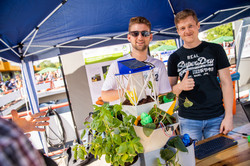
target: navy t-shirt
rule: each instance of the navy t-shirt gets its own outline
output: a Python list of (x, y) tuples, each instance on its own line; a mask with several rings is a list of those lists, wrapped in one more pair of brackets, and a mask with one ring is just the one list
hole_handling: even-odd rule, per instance
[[(168, 64), (168, 76), (179, 76), (181, 81), (185, 75), (186, 71), (189, 70), (189, 77), (193, 78), (195, 82), (195, 86), (193, 90), (189, 91), (182, 91), (179, 97), (179, 105), (180, 107), (179, 112), (179, 116), (184, 118), (200, 120), (204, 120), (220, 116), (224, 113), (224, 109), (222, 99), (223, 98), (221, 89), (219, 83), (217, 79), (218, 74), (218, 70), (225, 68), (230, 66), (227, 56), (222, 46), (220, 45), (203, 41), (200, 45), (196, 47), (191, 49), (187, 49), (182, 47), (175, 52), (169, 57)], [(185, 108), (183, 104), (186, 97), (193, 102), (193, 107)]]

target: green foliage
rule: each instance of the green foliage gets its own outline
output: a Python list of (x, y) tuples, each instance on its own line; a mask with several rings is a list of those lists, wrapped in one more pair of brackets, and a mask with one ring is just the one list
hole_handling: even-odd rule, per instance
[[(155, 106), (149, 111), (148, 115), (153, 119), (153, 123), (149, 123), (145, 125), (141, 122), (141, 123), (143, 126), (143, 131), (146, 136), (149, 137), (152, 133), (154, 129), (158, 128), (160, 122), (162, 122), (165, 126), (176, 123), (176, 118), (173, 116), (169, 114), (165, 111), (157, 107), (157, 105), (153, 105)], [(159, 101), (160, 104), (172, 101), (174, 100), (176, 96), (174, 93), (170, 92), (164, 95), (161, 95), (158, 97)], [(186, 107), (187, 108), (192, 106), (193, 104), (191, 101), (186, 98), (184, 102), (184, 107)], [(178, 106), (174, 109), (173, 113), (174, 112), (177, 110), (178, 110), (179, 106)]]
[(149, 81), (148, 84), (148, 88), (151, 89), (151, 93), (153, 93), (153, 85), (151, 81)]
[(204, 33), (207, 35), (206, 38), (207, 39), (210, 41), (211, 41), (222, 36), (233, 36), (232, 23), (228, 23), (228, 24), (221, 25), (211, 29), (208, 30)]
[[(90, 144), (90, 148), (88, 153), (91, 153), (96, 157), (102, 158), (100, 157), (105, 154), (105, 159), (107, 163), (111, 163), (113, 165), (119, 165), (123, 166), (127, 162), (133, 162), (134, 157), (139, 153), (143, 153), (143, 147), (140, 142), (140, 138), (136, 136), (133, 126), (135, 119), (135, 117), (131, 115), (127, 115), (126, 113), (122, 111), (122, 106), (120, 105), (109, 106), (108, 104), (104, 104), (104, 105), (100, 107), (95, 105), (94, 107), (95, 111), (93, 115), (93, 121), (87, 125), (87, 129), (88, 128), (96, 132), (92, 134), (94, 135), (92, 142), (88, 144)], [(73, 147), (74, 155), (75, 159), (79, 158), (83, 159), (87, 154), (87, 150), (85, 149), (85, 145), (81, 144)], [(103, 138), (101, 133), (105, 133), (105, 137)], [(122, 119), (117, 118), (122, 115)]]
[(103, 72), (104, 81), (105, 80), (109, 69), (109, 65), (107, 68), (107, 70), (104, 74)]
[(45, 60), (43, 61), (38, 65), (42, 68), (40, 69), (43, 69), (48, 67), (57, 68), (61, 65), (60, 64), (59, 62), (53, 63), (49, 60)]
[(160, 105), (161, 104), (173, 101), (176, 96), (174, 93), (170, 92), (165, 95), (161, 95), (158, 97), (159, 101)]
[[(158, 97), (160, 105), (161, 104), (166, 103), (172, 101), (173, 101), (176, 96), (174, 93), (170, 92), (164, 95), (161, 95)], [(180, 100), (184, 100), (184, 103), (183, 104), (185, 108), (187, 108), (193, 106), (193, 102), (192, 102), (187, 98), (185, 98), (185, 100), (179, 97)], [(177, 109), (178, 111), (179, 106), (177, 106), (174, 111), (174, 113)]]
[(160, 121), (162, 121), (164, 124), (165, 125), (173, 124), (173, 121), (170, 119), (176, 120), (175, 117), (172, 116), (168, 114), (168, 113), (161, 109), (156, 106), (158, 105), (154, 105), (154, 106), (149, 112), (149, 114), (152, 118), (157, 128), (158, 126)]
[(162, 122), (165, 126), (171, 124), (175, 123), (176, 122), (176, 118), (168, 114), (168, 113), (157, 107), (157, 105), (153, 105), (155, 106), (149, 111), (148, 115), (153, 119), (153, 123), (148, 123), (144, 125), (143, 126), (143, 131), (146, 136), (149, 137), (152, 133), (154, 129), (158, 128), (160, 122)]
[(153, 130), (156, 129), (156, 125), (153, 123), (150, 123), (146, 124), (144, 127), (143, 125), (143, 130), (144, 134), (148, 137), (152, 134)]
[(175, 156), (175, 152), (170, 148), (172, 147), (168, 147), (166, 148), (161, 150), (160, 153), (160, 157), (166, 161), (168, 161), (174, 157)]
[(179, 136), (177, 136), (175, 137), (170, 140), (169, 140), (167, 144), (172, 147), (176, 148), (181, 151), (184, 152), (188, 152), (188, 151), (184, 144)]
[(169, 45), (176, 46), (175, 40), (171, 39), (172, 40), (167, 40), (157, 41), (156, 44), (150, 46), (150, 51), (151, 51), (162, 45)]
[(192, 103), (188, 98), (185, 98), (184, 107), (186, 107), (187, 108), (192, 106), (193, 105), (193, 101)]
[(184, 144), (179, 136), (175, 136), (171, 138), (170, 139), (167, 143), (168, 146), (160, 151), (160, 157), (165, 160), (166, 163), (162, 164), (161, 163), (159, 159), (157, 159), (158, 161), (158, 166), (169, 164), (168, 165), (175, 165), (179, 166), (178, 161), (176, 161), (176, 156), (178, 152), (178, 151), (187, 152), (189, 152), (188, 151)]

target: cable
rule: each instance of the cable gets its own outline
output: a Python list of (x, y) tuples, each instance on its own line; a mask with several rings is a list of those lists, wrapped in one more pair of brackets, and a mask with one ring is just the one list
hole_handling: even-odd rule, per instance
[[(168, 125), (167, 128), (162, 122), (161, 120), (160, 123), (159, 123), (162, 129), (164, 134), (168, 137), (171, 137), (173, 135), (174, 131), (174, 127), (172, 126), (169, 127)], [(172, 130), (172, 134), (168, 134), (168, 129), (170, 128)]]
[[(50, 107), (49, 107), (47, 112), (46, 115), (47, 116), (55, 115), (55, 119), (56, 118), (58, 122), (59, 120), (59, 124), (58, 126), (59, 130), (58, 130), (61, 135), (60, 137), (50, 126), (47, 127), (46, 125), (45, 136), (47, 141), (51, 147), (60, 147), (65, 145), (66, 141), (66, 136), (65, 129), (63, 125), (62, 120), (60, 116), (55, 110)], [(49, 132), (47, 131), (51, 131), (57, 138), (57, 139), (52, 139), (54, 138), (49, 137)], [(60, 142), (55, 144), (55, 143), (51, 142), (55, 140), (56, 140), (59, 139)], [(61, 130), (61, 133), (60, 132)]]
[(155, 65), (149, 62), (144, 62), (143, 60), (143, 63), (148, 65), (154, 68), (155, 66)]
[(243, 135), (244, 136), (248, 136), (248, 134), (246, 133), (242, 133), (234, 131), (231, 131), (231, 132)]

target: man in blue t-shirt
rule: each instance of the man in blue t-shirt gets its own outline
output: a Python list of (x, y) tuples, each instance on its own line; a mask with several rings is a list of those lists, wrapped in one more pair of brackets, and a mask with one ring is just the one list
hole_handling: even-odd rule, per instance
[[(233, 116), (232, 112), (233, 104), (233, 87), (229, 69), (230, 64), (229, 63), (225, 51), (220, 45), (206, 42), (199, 40), (198, 36), (200, 24), (194, 11), (189, 9), (186, 9), (176, 14), (175, 23), (178, 33), (184, 42), (184, 45), (171, 55), (168, 61), (168, 71), (169, 81), (174, 93), (178, 96), (180, 108), (179, 110), (181, 134), (188, 133), (191, 137), (191, 138), (200, 140), (203, 138), (207, 138), (220, 133), (226, 134), (233, 129)], [(183, 104), (187, 97), (194, 105), (186, 109)], [(179, 76), (181, 81), (177, 83)], [(218, 81), (217, 76), (219, 76), (220, 82)]]

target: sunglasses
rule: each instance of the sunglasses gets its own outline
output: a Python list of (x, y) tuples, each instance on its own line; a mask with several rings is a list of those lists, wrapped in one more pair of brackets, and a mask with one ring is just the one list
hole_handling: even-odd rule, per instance
[(139, 36), (140, 32), (143, 37), (147, 37), (150, 36), (151, 33), (147, 31), (132, 31), (128, 33), (134, 37), (135, 37)]

